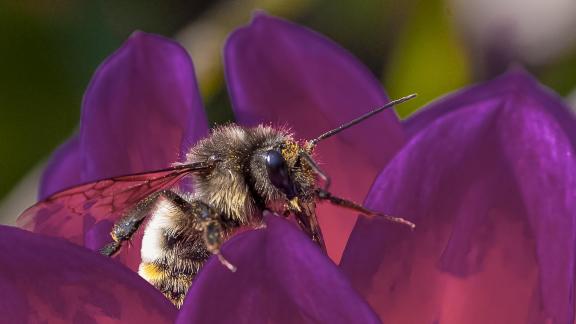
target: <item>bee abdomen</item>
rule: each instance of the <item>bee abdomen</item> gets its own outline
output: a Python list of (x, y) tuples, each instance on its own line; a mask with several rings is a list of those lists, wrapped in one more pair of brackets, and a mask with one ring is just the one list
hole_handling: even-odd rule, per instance
[(196, 274), (201, 266), (201, 262), (191, 262), (190, 266), (182, 269), (171, 267), (159, 262), (141, 262), (139, 269), (139, 274), (150, 283), (163, 293), (176, 307), (180, 308)]
[(141, 276), (159, 290), (174, 304), (179, 308), (182, 304), (186, 294), (200, 268), (210, 255), (206, 249), (200, 232), (196, 228), (195, 215), (191, 215), (178, 208), (173, 208), (169, 205), (158, 206), (148, 223), (143, 237), (141, 254), (142, 260), (138, 271)]

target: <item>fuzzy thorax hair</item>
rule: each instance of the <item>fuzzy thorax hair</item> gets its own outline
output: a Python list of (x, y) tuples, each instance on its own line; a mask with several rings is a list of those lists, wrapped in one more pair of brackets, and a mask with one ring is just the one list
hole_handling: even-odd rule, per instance
[(218, 160), (215, 168), (209, 172), (194, 175), (195, 185), (195, 198), (199, 199), (230, 218), (249, 225), (255, 215), (259, 219), (264, 208), (279, 212), (283, 212), (287, 201), (285, 195), (272, 185), (268, 177), (264, 158), (267, 151), (272, 150), (278, 150), (286, 160), (292, 181), (294, 182), (300, 195), (307, 196), (312, 192), (315, 178), (309, 166), (299, 162), (298, 153), (305, 149), (295, 141), (289, 131), (262, 125), (251, 128), (230, 124), (213, 129), (212, 134), (198, 143), (186, 156), (187, 162), (207, 161), (213, 159)]

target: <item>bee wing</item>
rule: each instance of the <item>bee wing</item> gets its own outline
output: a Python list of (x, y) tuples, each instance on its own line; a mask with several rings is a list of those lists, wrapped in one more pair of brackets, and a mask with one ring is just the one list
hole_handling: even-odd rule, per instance
[(300, 204), (300, 211), (293, 212), (300, 227), (313, 241), (319, 245), (323, 252), (327, 252), (322, 233), (321, 229), (319, 225), (315, 211), (316, 205), (314, 201), (306, 202)]
[(116, 177), (92, 182), (67, 189), (53, 195), (43, 201), (39, 202), (23, 212), (17, 220), (17, 226), (38, 233), (54, 236), (61, 237), (80, 245), (84, 245), (84, 233), (91, 226), (102, 220), (109, 220), (111, 224), (119, 218), (129, 209), (141, 200), (154, 192), (174, 186), (179, 180), (190, 173), (206, 171), (212, 168), (213, 164), (206, 162), (198, 162), (156, 171)]

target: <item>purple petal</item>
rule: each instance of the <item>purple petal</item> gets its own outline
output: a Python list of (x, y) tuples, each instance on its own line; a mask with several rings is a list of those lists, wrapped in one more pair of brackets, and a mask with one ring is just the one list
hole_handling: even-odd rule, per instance
[(0, 287), (3, 297), (0, 301), (0, 316), (3, 322), (12, 323), (170, 323), (174, 321), (177, 311), (158, 291), (133, 272), (98, 254), (58, 239), (49, 238), (6, 226), (0, 226)]
[(267, 228), (237, 235), (223, 246), (223, 254), (239, 269), (233, 274), (213, 258), (206, 264), (196, 279), (180, 311), (177, 323), (379, 323), (377, 316), (358, 295), (335, 265), (325, 256), (317, 246), (293, 225), (277, 216), (267, 215), (266, 220)]
[(53, 153), (51, 158), (43, 172), (42, 178), (40, 182), (39, 195), (39, 200), (42, 200), (55, 193), (61, 190), (80, 183), (81, 181), (81, 161), (78, 136), (75, 135), (65, 143), (63, 144)]
[[(101, 65), (94, 76), (84, 98), (80, 134), (65, 145), (55, 154), (45, 172), (41, 185), (40, 198), (45, 198), (55, 192), (74, 185), (114, 176), (155, 170), (165, 168), (178, 160), (199, 139), (208, 134), (208, 127), (194, 75), (192, 63), (186, 51), (176, 43), (162, 37), (139, 32), (132, 35), (125, 44)], [(76, 223), (79, 227), (67, 229), (69, 236), (86, 237), (85, 245), (91, 248), (98, 248), (110, 240), (109, 231), (111, 225), (109, 220), (102, 221), (85, 215), (84, 220)], [(138, 252), (140, 242), (136, 242), (134, 247)], [(67, 227), (75, 227), (69, 221)], [(129, 262), (137, 264), (138, 259)], [(137, 252), (133, 257), (138, 258)]]
[(104, 62), (97, 70), (86, 92), (83, 104), (80, 139), (83, 160), (82, 171), (83, 182), (114, 176), (164, 168), (180, 159), (182, 150), (192, 145), (200, 138), (208, 134), (208, 126), (195, 79), (192, 63), (186, 51), (176, 43), (159, 36), (137, 32), (128, 39), (123, 46)]
[[(403, 122), (404, 129), (407, 135), (411, 137), (424, 128), (425, 128), (437, 118), (460, 109), (474, 107), (481, 104), (486, 100), (500, 96), (504, 96), (511, 92), (516, 91), (517, 83), (523, 83), (523, 79), (527, 77), (523, 69), (518, 67), (514, 67), (507, 73), (481, 86), (470, 87), (446, 96), (437, 100), (426, 107), (421, 109), (414, 115)], [(512, 79), (517, 81), (511, 82)]]
[[(291, 127), (298, 139), (311, 139), (352, 119), (388, 101), (377, 80), (352, 55), (324, 37), (309, 30), (285, 21), (258, 13), (249, 26), (237, 30), (229, 37), (225, 50), (226, 75), (236, 117), (240, 124), (250, 126), (265, 123)], [(358, 201), (363, 199), (376, 175), (403, 143), (402, 129), (392, 111), (385, 112), (318, 145), (318, 156), (324, 169), (334, 179), (332, 190), (336, 194)], [(320, 220), (328, 246), (329, 255), (335, 260), (339, 259), (356, 216), (330, 206), (320, 206)]]
[(137, 32), (128, 39), (123, 46), (105, 61), (96, 72), (86, 92), (83, 105), (80, 135), (63, 146), (54, 156), (44, 175), (40, 192), (41, 199), (72, 185), (109, 177), (164, 168), (177, 161), (199, 139), (208, 134), (208, 125), (195, 78), (192, 63), (186, 51), (176, 43), (159, 36)]
[(574, 153), (576, 138), (576, 122), (559, 99), (542, 88), (530, 77), (520, 72), (513, 72), (494, 81), (457, 94), (428, 112), (428, 125), (422, 124), (409, 142), (379, 176), (366, 201), (367, 206), (391, 214), (411, 218), (417, 225), (416, 231), (410, 233), (396, 226), (361, 219), (353, 231), (342, 261), (342, 268), (385, 321), (425, 323), (572, 323), (574, 314), (574, 266), (576, 223), (576, 160)]

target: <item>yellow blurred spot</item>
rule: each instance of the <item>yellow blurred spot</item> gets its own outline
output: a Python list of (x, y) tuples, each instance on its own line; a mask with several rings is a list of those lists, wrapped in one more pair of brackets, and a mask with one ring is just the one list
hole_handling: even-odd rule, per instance
[(414, 92), (419, 93), (418, 97), (396, 108), (398, 114), (402, 119), (407, 117), (425, 104), (446, 93), (464, 86), (470, 82), (471, 76), (471, 69), (462, 45), (459, 41), (451, 22), (450, 12), (444, 1), (432, 0), (428, 1), (416, 1), (409, 11), (406, 26), (399, 34), (385, 74), (385, 88), (392, 99)]

